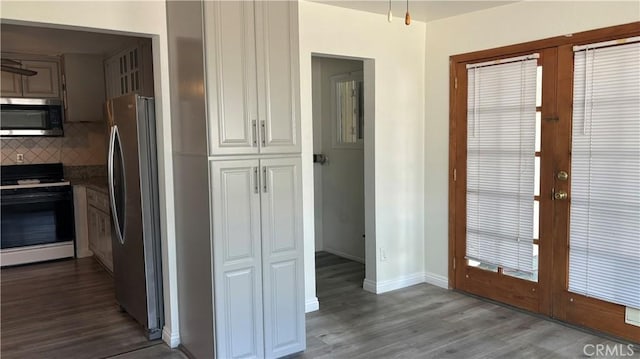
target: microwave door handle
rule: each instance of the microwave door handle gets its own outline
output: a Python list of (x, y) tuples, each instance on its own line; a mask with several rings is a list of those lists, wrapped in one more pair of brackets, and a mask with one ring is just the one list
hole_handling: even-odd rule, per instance
[(110, 199), (110, 203), (111, 207), (112, 217), (114, 221), (114, 226), (116, 230), (116, 234), (120, 243), (124, 243), (123, 235), (120, 228), (120, 220), (118, 216), (117, 206), (115, 200), (114, 166), (115, 147), (115, 143), (118, 132), (117, 125), (113, 125), (111, 128), (109, 143), (108, 164), (108, 179)]

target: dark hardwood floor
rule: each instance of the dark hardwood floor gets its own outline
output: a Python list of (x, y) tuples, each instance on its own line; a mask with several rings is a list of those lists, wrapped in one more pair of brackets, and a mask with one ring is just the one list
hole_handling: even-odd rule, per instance
[[(307, 350), (294, 358), (501, 358), (586, 358), (585, 345), (624, 345), (619, 350), (626, 350), (626, 345), (536, 316), (456, 292), (424, 284), (379, 295), (363, 292), (364, 265), (322, 252), (316, 254), (317, 290), (321, 310), (306, 315)], [(147, 342), (139, 326), (125, 314), (120, 313), (114, 297), (112, 280), (100, 265), (89, 258), (4, 269), (0, 271), (1, 290), (0, 355), (1, 359), (24, 358), (54, 358), (185, 359), (185, 355), (158, 342)], [(624, 358), (640, 358), (640, 348), (635, 347), (635, 355)]]
[[(316, 255), (317, 293), (320, 304), (320, 311), (307, 314), (307, 350), (297, 358), (502, 358), (575, 358), (588, 357), (583, 351), (588, 344), (603, 344), (613, 346), (622, 344), (559, 323), (453, 291), (426, 284), (422, 284), (376, 296), (361, 289), (364, 276), (364, 265), (319, 251)], [(640, 348), (635, 348), (635, 355), (626, 357), (640, 358)], [(628, 353), (625, 343), (618, 353)], [(593, 353), (593, 347), (586, 347), (587, 353)]]
[(115, 297), (112, 277), (92, 257), (74, 260), (67, 260), (0, 269), (0, 310), (0, 355), (2, 359), (45, 358), (104, 358), (127, 352), (126, 358), (134, 357), (136, 350), (158, 346), (160, 350), (171, 351), (158, 340), (151, 342), (147, 340), (141, 327), (126, 314), (120, 312)]

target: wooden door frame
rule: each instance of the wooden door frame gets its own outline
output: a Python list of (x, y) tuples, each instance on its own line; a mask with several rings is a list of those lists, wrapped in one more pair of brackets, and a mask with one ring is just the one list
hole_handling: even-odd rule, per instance
[[(465, 176), (465, 169), (458, 167), (458, 156), (466, 155), (466, 148), (458, 148), (458, 143), (464, 143), (465, 129), (459, 129), (457, 124), (464, 112), (466, 96), (463, 100), (456, 89), (466, 87), (466, 77), (458, 77), (458, 73), (465, 70), (466, 63), (488, 61), (502, 58), (529, 54), (554, 48), (558, 57), (557, 62), (544, 64), (557, 73), (555, 84), (543, 84), (548, 97), (550, 90), (556, 98), (550, 111), (565, 121), (557, 121), (555, 130), (559, 132), (552, 144), (557, 150), (568, 154), (571, 132), (573, 68), (567, 69), (567, 63), (573, 64), (573, 46), (640, 35), (640, 21), (626, 24), (512, 45), (491, 49), (450, 56), (449, 99), (449, 210), (448, 226), (449, 253), (448, 262), (449, 288), (454, 289), (459, 287), (460, 280), (455, 277), (462, 274), (463, 263), (456, 264), (456, 231), (466, 232), (465, 222), (455, 225), (466, 218), (464, 206), (456, 205), (457, 185), (464, 181), (457, 181), (457, 176)], [(542, 300), (538, 312), (580, 325), (604, 331), (606, 326), (615, 322), (612, 329), (608, 329), (611, 334), (632, 340), (627, 331), (631, 326), (624, 323), (624, 313), (621, 314), (617, 305), (605, 306), (605, 314), (597, 315), (577, 321), (568, 318), (569, 312), (578, 305), (583, 309), (593, 310), (595, 300), (587, 297), (576, 295), (567, 296), (562, 293), (567, 287), (568, 277), (568, 268), (559, 266), (568, 264), (568, 235), (562, 231), (568, 229), (567, 222), (568, 216), (557, 216), (558, 210), (568, 210), (568, 202), (564, 202), (556, 209), (554, 203), (554, 214), (551, 237), (553, 252), (547, 263), (552, 269), (549, 288), (540, 288), (548, 293), (547, 300)], [(554, 171), (567, 168), (570, 164), (559, 160), (557, 155), (552, 161)], [(573, 305), (554, 305), (565, 302)], [(541, 188), (545, 180), (541, 177)]]

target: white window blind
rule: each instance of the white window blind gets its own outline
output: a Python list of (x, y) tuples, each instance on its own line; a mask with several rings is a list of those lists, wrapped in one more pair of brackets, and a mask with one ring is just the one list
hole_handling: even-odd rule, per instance
[(497, 64), (468, 65), (467, 161), (467, 197), (466, 201), (467, 223), (466, 254), (467, 258), (507, 268), (531, 273), (533, 269), (533, 227), (536, 97), (536, 82), (537, 54), (531, 56), (502, 60)]
[(629, 44), (595, 48), (575, 48), (571, 183), (569, 291), (635, 308), (640, 308), (640, 42)]

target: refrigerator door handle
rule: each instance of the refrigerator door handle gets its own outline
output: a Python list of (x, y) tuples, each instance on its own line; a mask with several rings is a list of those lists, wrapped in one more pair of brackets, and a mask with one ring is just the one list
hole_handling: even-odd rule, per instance
[[(120, 225), (120, 220), (118, 216), (117, 205), (116, 206), (115, 195), (114, 168), (115, 144), (116, 139), (118, 139), (118, 129), (117, 125), (112, 125), (111, 130), (109, 143), (108, 164), (108, 179), (111, 210), (117, 237), (120, 243), (124, 245), (124, 240)], [(122, 152), (122, 149), (119, 145), (120, 152)], [(122, 157), (122, 153), (118, 153)]]

